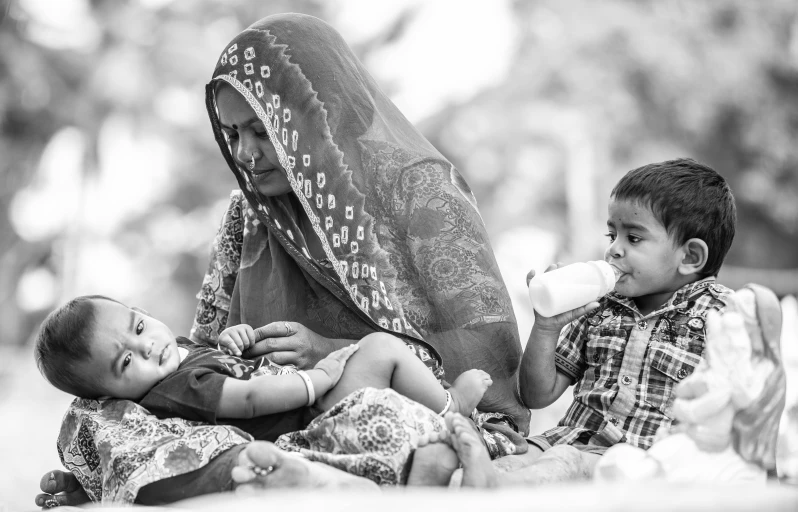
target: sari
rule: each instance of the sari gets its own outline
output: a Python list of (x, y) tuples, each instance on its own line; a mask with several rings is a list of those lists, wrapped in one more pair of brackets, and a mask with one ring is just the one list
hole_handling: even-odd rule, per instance
[(236, 446), (251, 441), (251, 436), (234, 427), (219, 425), (209, 425), (177, 418), (159, 419), (137, 404), (126, 400), (99, 400), (76, 399), (71, 404), (63, 420), (57, 442), (58, 453), (64, 467), (73, 473), (90, 499), (96, 502), (133, 504), (141, 488), (151, 483), (189, 473), (204, 466), (219, 455)]
[[(491, 374), (493, 382), (473, 417), (493, 457), (525, 451), (530, 413), (517, 396), (516, 376), (521, 354), (515, 317), (473, 195), (458, 171), (412, 126), (382, 92), (339, 35), (325, 23), (310, 16), (289, 14), (266, 17), (242, 32), (224, 49), (206, 91), (206, 102), (216, 140), (242, 191), (234, 193), (213, 247), (211, 261), (200, 292), (192, 339), (212, 343), (226, 326), (247, 323), (258, 327), (274, 321), (297, 321), (325, 337), (357, 339), (379, 330), (399, 336), (441, 378), (443, 367), (451, 379), (469, 368), (480, 368)], [(138, 490), (149, 483), (203, 468), (226, 447), (248, 442), (249, 438), (232, 427), (203, 425), (183, 420), (159, 420), (132, 402), (113, 400), (91, 403), (77, 399), (64, 418), (59, 445), (64, 466), (76, 474), (92, 500), (133, 502)], [(224, 81), (244, 96), (265, 125), (294, 192), (280, 197), (263, 197), (252, 185), (249, 175), (235, 163), (220, 128), (215, 101), (215, 89)], [(406, 412), (410, 405), (383, 392), (356, 396), (347, 407), (321, 416), (298, 435), (279, 442), (287, 449), (309, 451), (322, 461), (332, 425), (345, 419), (366, 430), (391, 414), (374, 415), (372, 406)], [(407, 458), (424, 430), (440, 424), (432, 417), (410, 424), (398, 414), (392, 424), (408, 434), (397, 457), (380, 461), (394, 468), (390, 477), (374, 457), (333, 464), (345, 470), (359, 463), (366, 475), (386, 483), (402, 482)], [(388, 438), (362, 444), (378, 452), (393, 442)], [(307, 237), (316, 237), (325, 255), (311, 254)], [(295, 411), (288, 411), (286, 423), (294, 417), (297, 430), (304, 427)], [(338, 444), (346, 444), (353, 430), (339, 431)], [(308, 217), (312, 230), (300, 228), (299, 213)], [(141, 456), (142, 446), (158, 446), (158, 451)], [(113, 439), (112, 449), (102, 451), (101, 439)]]
[[(281, 14), (263, 18), (236, 36), (222, 53), (206, 91), (206, 104), (218, 146), (239, 184), (245, 200), (240, 216), (231, 215), (222, 230), (233, 236), (230, 243), (218, 242), (200, 296), (200, 304), (193, 332), (195, 339), (212, 340), (224, 326), (242, 323), (258, 326), (285, 320), (301, 323), (324, 337), (355, 339), (379, 330), (402, 338), (421, 355), (441, 362), (449, 379), (472, 367), (487, 371), (494, 381), (478, 408), (485, 413), (476, 420), (488, 430), (514, 439), (496, 454), (521, 453), (527, 446), (516, 432), (527, 433), (530, 412), (519, 400), (515, 383), (521, 350), (514, 313), (473, 195), (459, 172), (410, 123), (380, 89), (337, 32), (321, 20), (301, 14)], [(222, 83), (231, 86), (245, 99), (263, 123), (294, 193), (267, 198), (258, 192), (248, 171), (236, 162), (221, 128), (216, 105), (216, 90)], [(242, 244), (237, 262), (231, 246)], [(323, 255), (311, 249), (320, 245)]]

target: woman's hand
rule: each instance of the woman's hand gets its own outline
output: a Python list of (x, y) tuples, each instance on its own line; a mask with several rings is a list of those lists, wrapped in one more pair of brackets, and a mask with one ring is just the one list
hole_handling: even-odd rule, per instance
[(268, 354), (270, 361), (280, 365), (292, 364), (301, 369), (313, 368), (320, 360), (328, 356), (336, 349), (345, 347), (353, 342), (352, 340), (342, 340), (326, 338), (296, 322), (285, 322), (281, 321), (268, 324), (255, 330), (256, 343), (247, 350), (244, 355), (249, 358)]
[(44, 474), (40, 482), (40, 488), (44, 494), (38, 494), (35, 499), (36, 505), (45, 509), (53, 508), (59, 506), (76, 506), (90, 502), (89, 498), (79, 483), (76, 477), (70, 472), (66, 472), (58, 470), (55, 470)]
[(243, 351), (245, 351), (255, 344), (257, 340), (255, 332), (252, 327), (246, 324), (238, 325), (226, 328), (220, 335), (218, 341), (219, 349), (236, 356), (241, 356)]
[[(558, 335), (564, 326), (576, 320), (582, 316), (593, 311), (599, 307), (598, 301), (592, 301), (584, 306), (550, 317), (544, 317), (535, 310), (535, 319), (533, 328), (537, 328), (538, 330), (556, 332)], [(555, 270), (564, 265), (561, 263), (553, 263), (544, 272)], [(534, 268), (528, 272), (526, 283), (527, 281), (527, 287), (535, 274)]]
[(335, 386), (340, 379), (347, 361), (358, 348), (358, 344), (352, 344), (334, 351), (315, 365), (313, 369), (319, 369), (325, 372), (331, 380), (331, 388)]

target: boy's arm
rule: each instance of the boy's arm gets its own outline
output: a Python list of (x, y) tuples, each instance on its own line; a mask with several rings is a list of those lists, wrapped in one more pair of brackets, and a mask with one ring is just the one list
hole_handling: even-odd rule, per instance
[[(217, 407), (217, 418), (250, 418), (293, 410), (308, 405), (308, 391), (303, 378), (297, 374), (285, 374), (283, 375), (265, 375), (256, 377), (249, 380), (240, 380), (232, 378), (226, 378), (223, 384), (221, 398)], [(315, 395), (319, 397), (326, 393), (333, 385), (333, 381), (323, 369), (313, 369), (306, 372), (313, 384)]]
[(572, 383), (571, 377), (557, 370), (555, 363), (555, 353), (560, 331), (554, 331), (550, 329), (540, 328), (536, 324), (533, 328), (523, 355), (519, 373), (519, 390), (521, 398), (525, 405), (532, 409), (544, 408), (557, 400)]
[(533, 409), (546, 407), (558, 399), (577, 377), (577, 372), (562, 371), (554, 361), (559, 349), (560, 363), (576, 368), (586, 323), (586, 315), (599, 307), (599, 302), (592, 302), (586, 305), (550, 318), (543, 317), (536, 313), (534, 325), (523, 356), (519, 372), (519, 394), (526, 406)]

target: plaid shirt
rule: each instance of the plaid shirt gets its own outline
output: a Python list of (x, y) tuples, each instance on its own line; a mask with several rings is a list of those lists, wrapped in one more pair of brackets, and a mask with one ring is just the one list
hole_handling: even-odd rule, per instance
[(657, 429), (672, 424), (671, 410), (674, 386), (693, 372), (702, 359), (705, 346), (705, 317), (709, 310), (723, 311), (730, 302), (733, 291), (716, 283), (714, 278), (707, 278), (680, 288), (663, 307), (643, 317), (631, 299), (612, 293), (601, 299), (599, 309), (565, 326), (560, 335), (555, 356), (556, 369), (575, 380), (574, 401), (557, 427), (529, 439), (545, 450), (557, 444), (571, 444), (584, 451), (601, 453), (614, 444), (624, 442), (646, 449), (650, 447)]

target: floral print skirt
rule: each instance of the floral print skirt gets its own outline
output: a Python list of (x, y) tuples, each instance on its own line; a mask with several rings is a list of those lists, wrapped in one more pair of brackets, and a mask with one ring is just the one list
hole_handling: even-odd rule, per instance
[(380, 485), (400, 485), (406, 483), (410, 467), (409, 462), (421, 439), (427, 438), (430, 432), (440, 432), (446, 429), (443, 419), (428, 408), (401, 395), (390, 389), (363, 388), (347, 396), (330, 409), (313, 420), (305, 430), (282, 435), (275, 444), (283, 450), (297, 452), (309, 460), (321, 462), (352, 474), (370, 479)]

